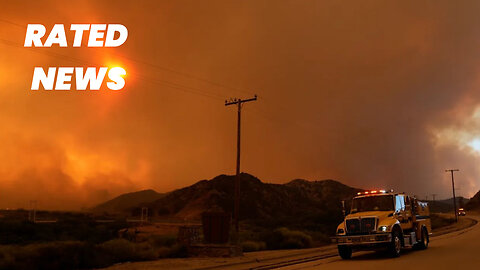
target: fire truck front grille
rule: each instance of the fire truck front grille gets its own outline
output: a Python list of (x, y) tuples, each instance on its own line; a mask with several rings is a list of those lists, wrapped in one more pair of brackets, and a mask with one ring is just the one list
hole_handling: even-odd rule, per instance
[(376, 229), (376, 218), (372, 217), (371, 218), (369, 217), (370, 218), (354, 219), (347, 219), (346, 222), (346, 231), (348, 235), (362, 234), (366, 234), (370, 233)]
[(374, 218), (364, 218), (361, 220), (361, 224), (362, 232), (367, 233), (369, 233), (376, 229), (375, 228), (376, 219)]
[(360, 222), (360, 220), (358, 219), (347, 219), (346, 222), (346, 230), (348, 234), (357, 234), (361, 233)]

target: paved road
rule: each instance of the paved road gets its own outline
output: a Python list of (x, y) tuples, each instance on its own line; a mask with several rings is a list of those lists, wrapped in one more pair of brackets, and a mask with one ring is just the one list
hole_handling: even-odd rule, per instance
[[(400, 258), (388, 258), (372, 252), (361, 252), (354, 254), (351, 260), (342, 260), (337, 257), (284, 267), (278, 269), (290, 270), (297, 269), (319, 269), (323, 270), (334, 269), (381, 269), (388, 266), (388, 270), (399, 269), (404, 270), (409, 267), (415, 267), (415, 269), (456, 269), (460, 268), (465, 269), (480, 269), (480, 223), (466, 230), (436, 237), (431, 240), (429, 248), (426, 250), (417, 251), (413, 250), (404, 250)], [(476, 217), (477, 221), (480, 218)]]

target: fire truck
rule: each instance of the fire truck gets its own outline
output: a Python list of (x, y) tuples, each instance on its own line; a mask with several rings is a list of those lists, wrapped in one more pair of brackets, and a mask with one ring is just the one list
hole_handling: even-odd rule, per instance
[(396, 193), (392, 190), (388, 191), (382, 190), (371, 190), (357, 193), (357, 196), (353, 198), (351, 205), (351, 210), (349, 214), (345, 216), (344, 221), (337, 226), (336, 236), (332, 239), (337, 243), (339, 255), (343, 259), (350, 259), (353, 251), (362, 250), (386, 250), (392, 257), (396, 257), (400, 256), (402, 248), (410, 248), (424, 249), (428, 248), (429, 238), (431, 234), (431, 224), (428, 205), (426, 202), (422, 202), (411, 196), (406, 195), (403, 193)]

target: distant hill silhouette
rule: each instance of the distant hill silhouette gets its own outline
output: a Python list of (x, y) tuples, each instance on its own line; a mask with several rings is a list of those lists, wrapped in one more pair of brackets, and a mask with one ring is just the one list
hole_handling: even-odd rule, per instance
[[(333, 180), (309, 181), (298, 179), (285, 184), (274, 184), (264, 183), (250, 174), (241, 173), (241, 182), (240, 218), (245, 221), (267, 227), (280, 225), (293, 227), (297, 224), (303, 228), (310, 227), (314, 229), (329, 220), (329, 225), (342, 221), (341, 200), (350, 200), (356, 193), (358, 189), (347, 186)], [(220, 209), (231, 213), (233, 209), (234, 187), (235, 176), (220, 175), (210, 180), (202, 180), (190, 186), (170, 192), (163, 197), (146, 205), (158, 216), (186, 219), (199, 219), (203, 211), (214, 209)]]
[(94, 212), (101, 213), (105, 212), (110, 213), (128, 213), (137, 207), (142, 204), (149, 203), (157, 200), (164, 196), (164, 194), (157, 193), (156, 191), (149, 189), (140, 191), (123, 194), (110, 200), (98, 205), (91, 209)]
[[(353, 188), (333, 180), (309, 181), (301, 179), (296, 179), (284, 184), (278, 184), (264, 183), (254, 176), (246, 173), (241, 173), (241, 184), (240, 217), (243, 222), (264, 228), (283, 226), (294, 228), (296, 227), (304, 229), (331, 233), (343, 218), (341, 208), (341, 201), (346, 200), (348, 210), (350, 201), (359, 189)], [(140, 215), (140, 207), (148, 207), (150, 217), (164, 219), (199, 220), (203, 212), (209, 210), (221, 210), (231, 213), (233, 212), (235, 175), (220, 175), (210, 180), (202, 180), (190, 186), (172, 191), (164, 194), (160, 194), (152, 190), (148, 190), (124, 194), (99, 205), (92, 209), (94, 212), (115, 214), (120, 213), (126, 215)]]
[(473, 196), (465, 206), (466, 210), (480, 210), (480, 191)]
[[(430, 211), (433, 212), (447, 213), (452, 212), (453, 214), (453, 209), (454, 205), (453, 202), (453, 198), (448, 198), (450, 199), (432, 201), (428, 201), (430, 207)], [(457, 204), (457, 208), (463, 207), (467, 207), (466, 206), (470, 200), (461, 196), (460, 197), (456, 197)]]

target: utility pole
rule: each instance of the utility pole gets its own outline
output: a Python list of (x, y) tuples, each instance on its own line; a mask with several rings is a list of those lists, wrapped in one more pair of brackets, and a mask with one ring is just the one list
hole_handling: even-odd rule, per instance
[(142, 211), (141, 214), (141, 224), (143, 225), (144, 222), (148, 222), (148, 207), (142, 207), (141, 210)]
[(240, 197), (240, 148), (241, 126), (241, 112), (242, 104), (248, 102), (258, 100), (256, 95), (252, 98), (243, 100), (235, 98), (235, 99), (225, 101), (225, 106), (233, 105), (237, 105), (238, 114), (237, 121), (237, 151), (236, 170), (236, 174), (234, 194), (234, 219), (235, 229), (238, 234), (239, 228), (239, 219)]
[(435, 199), (437, 194), (431, 194), (431, 195), (433, 199), (432, 204), (432, 208), (435, 207)]
[(31, 221), (33, 221), (33, 223), (36, 223), (36, 210), (38, 201), (36, 200), (30, 200), (30, 204), (29, 219)]
[(458, 216), (456, 204), (455, 190), (454, 179), (454, 172), (458, 172), (460, 170), (458, 169), (447, 169), (449, 170), (445, 170), (445, 172), (450, 172), (451, 174), (452, 183), (453, 199), (454, 207), (455, 219), (457, 223), (458, 221)]

